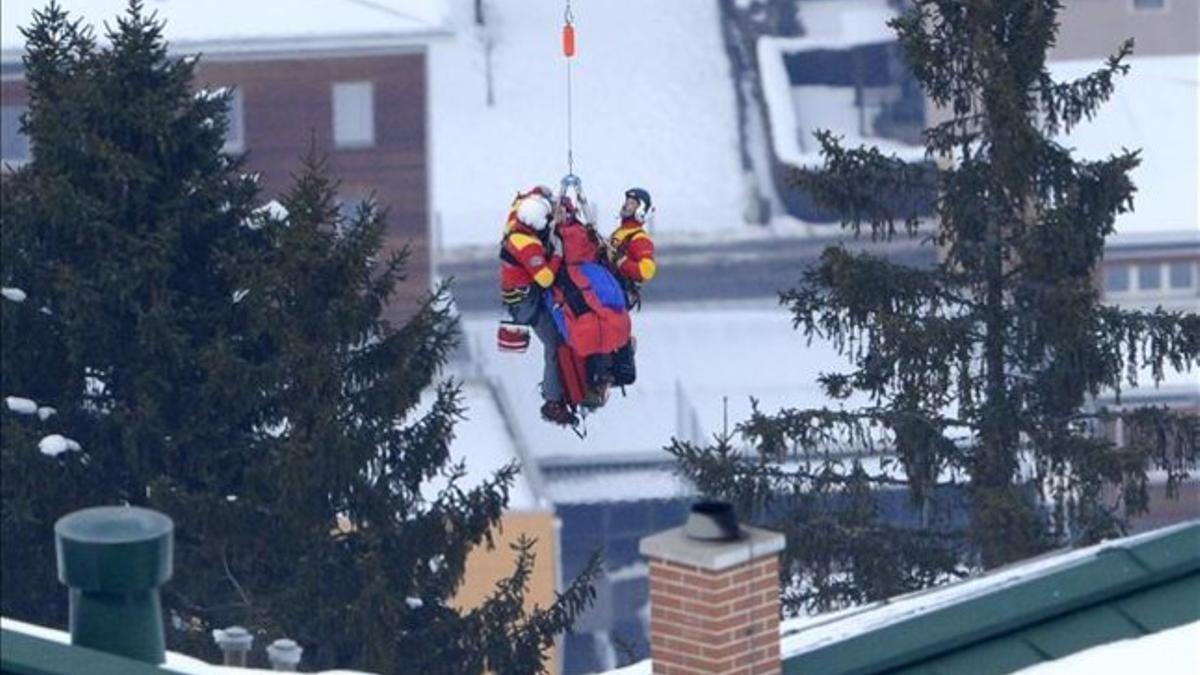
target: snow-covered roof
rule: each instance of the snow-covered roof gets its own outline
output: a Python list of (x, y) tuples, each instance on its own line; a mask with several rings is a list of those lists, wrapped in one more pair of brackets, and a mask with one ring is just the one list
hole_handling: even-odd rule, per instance
[[(689, 0), (605, 0), (573, 4), (578, 50), (572, 66), (574, 166), (599, 213), (604, 230), (611, 229), (624, 189), (639, 185), (652, 193), (657, 209), (656, 232), (731, 230), (742, 225), (743, 174), (739, 157), (734, 85), (721, 35), (718, 3)], [(473, 0), (450, 0), (456, 38), (430, 47), (430, 76), (432, 195), (441, 246), (496, 243), (514, 192), (534, 184), (556, 185), (567, 171), (566, 64), (560, 45), (564, 6), (545, 2), (485, 2), (486, 29), (475, 28)], [(490, 72), (495, 103), (486, 103)], [(483, 44), (494, 41), (489, 64)]]
[[(828, 399), (816, 379), (823, 372), (847, 372), (851, 365), (827, 342), (816, 338), (811, 345), (792, 325), (790, 313), (773, 303), (698, 304), (649, 307), (633, 315), (634, 334), (637, 340), (637, 381), (623, 393), (612, 390), (608, 403), (585, 420), (587, 438), (579, 439), (572, 432), (540, 420), (541, 347), (535, 338), (526, 354), (499, 353), (494, 338), (500, 311), (492, 318), (473, 316), (463, 318), (464, 339), (474, 366), (487, 375), (508, 400), (507, 409), (513, 429), (526, 440), (530, 457), (549, 467), (654, 463), (672, 459), (664, 450), (672, 438), (701, 442), (751, 416), (751, 396), (758, 399), (761, 409), (770, 413), (782, 408), (837, 407), (839, 402)], [(1181, 398), (1200, 402), (1200, 379), (1195, 372), (1166, 371), (1166, 380), (1157, 388), (1144, 372), (1139, 387), (1124, 389), (1123, 400), (1130, 404)], [(609, 499), (648, 497), (627, 481), (610, 481)], [(861, 397), (853, 397), (843, 404), (853, 408), (866, 403)]]
[(1106, 644), (1017, 671), (1014, 675), (1093, 675), (1097, 673), (1129, 673), (1142, 672), (1157, 675), (1194, 675), (1197, 669), (1196, 661), (1200, 656), (1200, 622), (1193, 622), (1156, 633), (1152, 633), (1135, 639), (1127, 639)]
[(910, 162), (925, 158), (924, 148), (879, 137), (864, 138), (858, 128), (859, 112), (855, 107), (855, 87), (819, 85), (793, 86), (784, 63), (784, 54), (823, 50), (846, 50), (862, 46), (897, 42), (895, 34), (886, 22), (898, 15), (886, 0), (811, 0), (799, 4), (800, 20), (806, 32), (803, 37), (785, 38), (766, 36), (758, 38), (757, 49), (760, 75), (775, 156), (783, 163), (801, 167), (820, 165), (821, 159), (814, 135), (817, 130), (827, 129), (843, 137), (843, 146), (874, 145), (887, 154), (893, 153)]
[[(260, 669), (225, 666), (210, 664), (199, 659), (175, 652), (168, 651), (162, 669), (184, 675), (250, 675), (254, 673), (268, 673), (273, 671)], [(71, 644), (70, 633), (0, 616), (0, 628), (43, 640), (63, 644)], [(364, 671), (339, 669), (320, 671), (318, 675), (372, 675)]]
[[(166, 21), (164, 35), (176, 53), (203, 53), (209, 57), (239, 53), (269, 53), (318, 50), (386, 49), (409, 44), (417, 44), (448, 33), (446, 0), (290, 0), (286, 3), (249, 0), (147, 0), (144, 8)], [(30, 26), (33, 12), (47, 7), (47, 0), (5, 0), (0, 6), (0, 51), (4, 63), (19, 61), (26, 43), (20, 28)], [(126, 13), (128, 0), (59, 0), (59, 4), (72, 16), (96, 27), (97, 37), (104, 37), (104, 22), (115, 27), (115, 19)]]
[(862, 634), (881, 629), (937, 610), (1074, 567), (1093, 559), (1108, 548), (1126, 548), (1194, 527), (1196, 522), (1186, 522), (1173, 526), (1065, 552), (1058, 551), (992, 571), (979, 577), (837, 612), (789, 620), (781, 623), (781, 654), (784, 659)]
[(896, 34), (886, 23), (898, 14), (887, 0), (807, 0), (799, 4), (799, 20), (806, 34), (802, 37), (777, 39), (777, 44), (795, 51), (803, 51), (813, 49), (845, 49), (858, 46), (896, 41)]
[[(455, 437), (450, 445), (451, 462), (463, 461), (467, 474), (456, 483), (460, 489), (467, 490), (477, 486), (494, 475), (496, 471), (513, 461), (523, 464), (521, 455), (493, 395), (485, 383), (476, 380), (462, 383), (462, 402), (465, 407), (465, 419), (457, 422), (454, 427)], [(534, 491), (529, 473), (537, 469), (523, 466), (510, 489), (508, 510), (519, 512), (541, 510), (551, 507)], [(432, 496), (445, 482), (436, 478), (424, 486), (427, 496)], [(433, 399), (428, 391), (422, 402), (425, 407)]]
[[(703, 442), (723, 430), (726, 418), (730, 429), (751, 414), (750, 397), (757, 397), (765, 410), (772, 411), (780, 407), (816, 407), (834, 404), (826, 399), (815, 379), (823, 371), (845, 370), (846, 363), (828, 344), (818, 341), (807, 347), (805, 337), (792, 328), (790, 316), (783, 308), (773, 305), (736, 307), (724, 305), (677, 308), (649, 308), (633, 316), (634, 335), (637, 339), (637, 382), (626, 390), (626, 396), (615, 390), (604, 407), (586, 419), (587, 437), (581, 440), (570, 431), (540, 420), (541, 349), (536, 340), (525, 355), (499, 354), (495, 345), (496, 319), (468, 318), (462, 323), (472, 359), (504, 388), (512, 403), (512, 421), (529, 440), (531, 455), (555, 465), (636, 462), (671, 458), (663, 449), (673, 437)], [(614, 495), (624, 487), (613, 485)]]
[[(840, 611), (783, 621), (780, 626), (781, 641), (780, 654), (784, 661), (830, 645), (864, 635), (983, 596), (995, 593), (1083, 565), (1113, 550), (1126, 549), (1181, 533), (1196, 527), (1196, 520), (1067, 552), (1058, 551), (1002, 568), (971, 579)], [(1135, 668), (1103, 665), (1102, 655), (1123, 659), (1157, 648), (1167, 652), (1153, 660), (1140, 661), (1146, 672), (1194, 673), (1194, 660), (1187, 657), (1194, 654), (1199, 624), (1192, 623), (1134, 640), (1114, 642), (1018, 672), (1030, 675), (1058, 675), (1106, 672), (1133, 672)], [(610, 671), (605, 675), (649, 675), (652, 670), (651, 661), (647, 659), (620, 669)], [(1160, 672), (1153, 667), (1159, 659), (1173, 658), (1177, 665)]]
[[(1154, 382), (1152, 369), (1148, 367), (1138, 368), (1138, 386), (1130, 386), (1125, 382), (1120, 392), (1120, 406), (1128, 406), (1170, 404), (1188, 406), (1200, 406), (1200, 372), (1196, 369), (1178, 371), (1168, 365), (1163, 370), (1163, 378), (1159, 383)], [(1100, 393), (1099, 402), (1104, 405), (1111, 406), (1118, 405), (1115, 392), (1106, 388)]]
[(626, 466), (603, 470), (588, 469), (584, 470), (547, 472), (545, 483), (546, 498), (555, 504), (583, 504), (619, 501), (635, 501), (689, 497), (695, 494), (694, 487), (677, 474), (675, 465), (663, 463), (658, 465)]
[[(1146, 234), (1160, 238), (1165, 231), (1195, 243), (1200, 239), (1200, 175), (1197, 168), (1200, 163), (1200, 54), (1187, 55), (1134, 57), (1130, 60), (1131, 70), (1127, 76), (1116, 78), (1114, 94), (1093, 120), (1081, 124), (1059, 142), (1077, 150), (1077, 155), (1089, 159), (1101, 159), (1126, 148), (1142, 148), (1142, 164), (1131, 173), (1138, 191), (1134, 196), (1134, 211), (1117, 217), (1116, 235), (1109, 243), (1118, 245), (1138, 241)], [(1099, 60), (1088, 59), (1048, 63), (1052, 76), (1062, 82), (1082, 77), (1099, 68)]]

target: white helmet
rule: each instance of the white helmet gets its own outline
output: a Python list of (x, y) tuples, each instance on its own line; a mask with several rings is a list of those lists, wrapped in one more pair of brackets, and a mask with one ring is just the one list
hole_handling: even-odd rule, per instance
[(541, 230), (547, 227), (551, 218), (552, 208), (550, 200), (540, 193), (535, 192), (521, 199), (517, 207), (516, 216), (523, 223), (536, 230)]

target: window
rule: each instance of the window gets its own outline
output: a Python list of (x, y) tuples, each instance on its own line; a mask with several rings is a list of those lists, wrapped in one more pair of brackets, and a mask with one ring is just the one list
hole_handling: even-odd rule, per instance
[(1197, 288), (1198, 274), (1195, 260), (1177, 260), (1166, 260), (1131, 263), (1110, 263), (1104, 267), (1104, 290), (1107, 295), (1117, 295), (1136, 300), (1147, 300), (1172, 296), (1188, 296), (1194, 294)]
[(10, 163), (22, 163), (30, 159), (30, 146), (28, 138), (21, 130), (20, 125), (21, 116), (27, 111), (27, 107), (22, 105), (2, 105), (0, 109), (0, 131), (0, 160)]
[(245, 149), (244, 132), (244, 103), (243, 92), (239, 89), (234, 89), (228, 100), (227, 117), (228, 124), (223, 151), (231, 153), (241, 152)]
[(1130, 271), (1129, 266), (1120, 264), (1109, 264), (1105, 270), (1105, 282), (1104, 284), (1106, 292), (1115, 293), (1127, 292), (1130, 288)]
[(341, 82), (333, 84), (333, 133), (335, 147), (368, 147), (375, 144), (373, 89), (372, 82)]
[(1172, 262), (1169, 266), (1169, 288), (1175, 290), (1182, 290), (1191, 289), (1194, 284), (1194, 266), (1192, 262), (1188, 261), (1181, 262)]
[(1138, 290), (1143, 291), (1158, 290), (1162, 285), (1162, 265), (1156, 262), (1138, 265)]
[(1166, 9), (1166, 0), (1132, 0), (1132, 6), (1135, 11), (1162, 11)]

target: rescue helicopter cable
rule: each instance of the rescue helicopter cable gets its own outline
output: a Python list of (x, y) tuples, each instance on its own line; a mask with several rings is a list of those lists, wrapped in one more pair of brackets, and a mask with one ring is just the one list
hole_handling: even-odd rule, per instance
[(567, 123), (567, 153), (568, 175), (574, 175), (573, 166), (573, 123), (571, 61), (576, 52), (575, 43), (574, 18), (571, 6), (571, 0), (567, 0), (564, 15), (564, 25), (562, 33), (562, 42), (563, 52), (566, 59)]

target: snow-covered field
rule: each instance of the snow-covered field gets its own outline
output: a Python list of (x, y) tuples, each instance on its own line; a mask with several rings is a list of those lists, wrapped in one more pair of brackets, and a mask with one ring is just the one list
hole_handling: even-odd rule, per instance
[[(717, 3), (688, 0), (574, 0), (578, 51), (573, 63), (574, 139), (575, 168), (592, 200), (598, 203), (602, 229), (609, 230), (624, 189), (636, 185), (650, 190), (658, 210), (656, 229), (665, 232), (729, 230), (741, 225), (743, 180), (738, 155), (734, 92), (720, 30)], [(556, 186), (567, 170), (566, 69), (560, 41), (565, 4), (559, 1), (483, 2), (488, 22), (485, 32), (475, 28), (473, 0), (449, 0), (455, 38), (432, 45), (430, 67), (434, 224), (441, 247), (497, 242), (514, 191), (537, 182)], [(494, 40), (491, 62), (495, 104), (487, 105), (487, 70), (483, 41)]]

